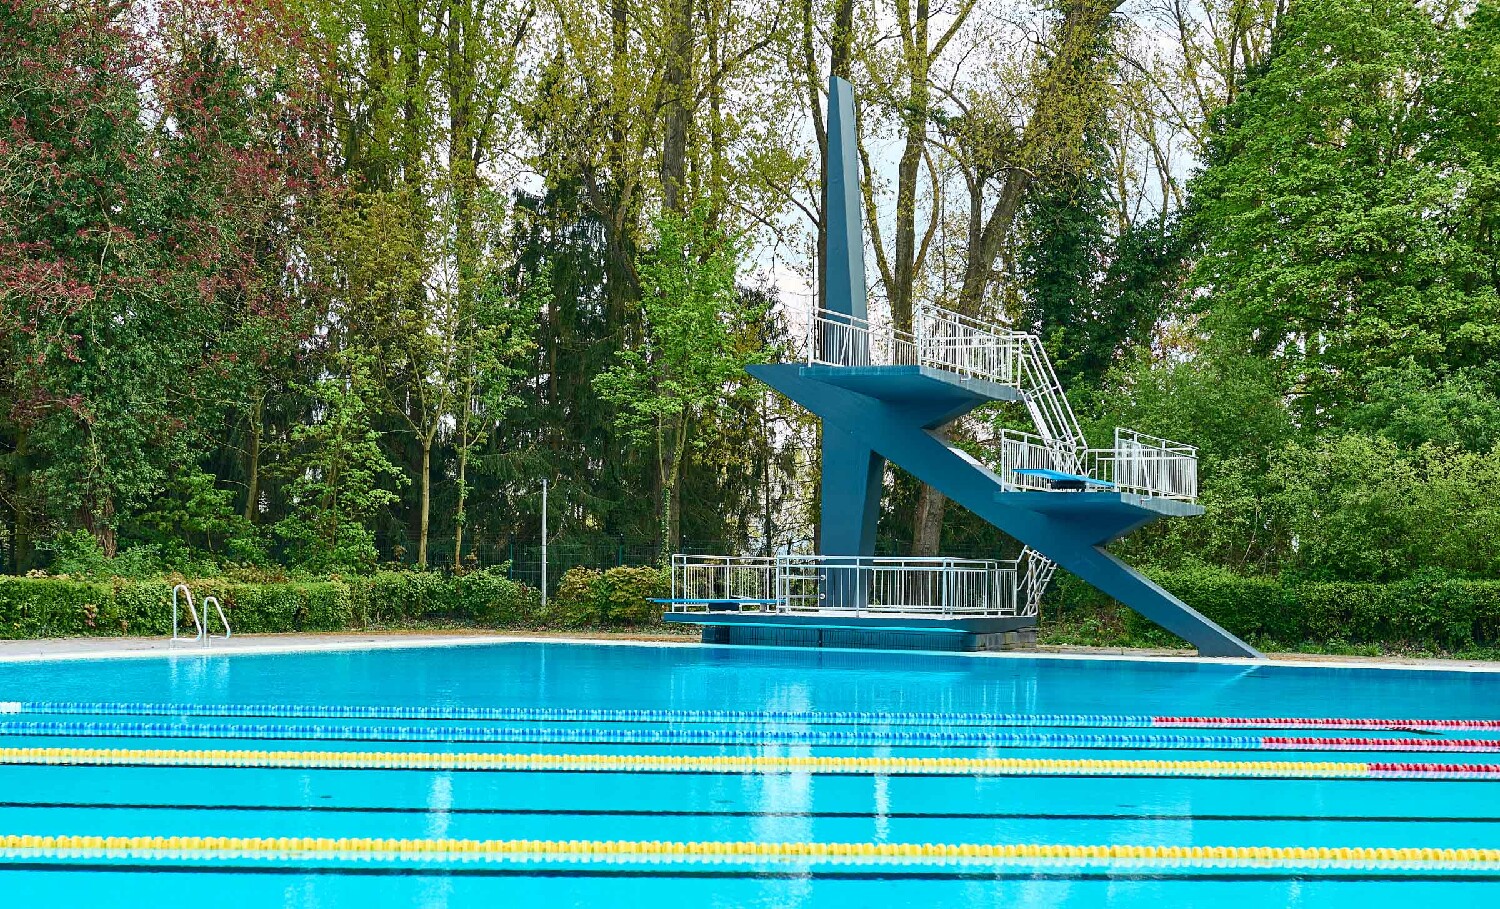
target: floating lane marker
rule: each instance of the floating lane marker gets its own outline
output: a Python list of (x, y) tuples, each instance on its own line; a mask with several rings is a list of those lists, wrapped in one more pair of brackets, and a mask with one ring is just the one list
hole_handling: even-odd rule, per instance
[(7, 835), (0, 838), (0, 860), (51, 859), (56, 860), (107, 859), (290, 862), (302, 864), (317, 860), (446, 863), (505, 863), (526, 861), (692, 863), (732, 862), (818, 864), (1116, 864), (1264, 868), (1269, 867), (1314, 868), (1346, 865), (1421, 870), (1436, 868), (1483, 871), (1500, 870), (1500, 849), (1332, 847), (979, 844), (940, 843), (652, 841), (403, 839), (285, 837)]
[(1500, 765), (1294, 761), (1277, 762), (1259, 761), (808, 756), (626, 754), (536, 754), (126, 749), (56, 748), (0, 748), (0, 765), (46, 765), (463, 771), (772, 774), (802, 773), (823, 774), (967, 776), (1088, 776), (1327, 779), (1500, 780)]
[(249, 705), (177, 704), (156, 702), (0, 701), (0, 714), (242, 717), (458, 721), (657, 723), (780, 723), (803, 725), (943, 726), (1140, 728), (1159, 727), (1373, 730), (1500, 730), (1500, 720), (1464, 719), (1278, 718), (1077, 714), (998, 714), (978, 712), (766, 711), (650, 709), (578, 709), (535, 707), (428, 707), (336, 705)]
[(383, 742), (750, 746), (791, 745), (842, 747), (879, 746), (938, 748), (1192, 750), (1235, 750), (1500, 753), (1500, 739), (1469, 739), (1320, 737), (1013, 733), (974, 731), (946, 732), (919, 730), (839, 730), (664, 728), (578, 728), (463, 726), (371, 726), (316, 724), (282, 724), (51, 722), (0, 722), (0, 737), (136, 738)]

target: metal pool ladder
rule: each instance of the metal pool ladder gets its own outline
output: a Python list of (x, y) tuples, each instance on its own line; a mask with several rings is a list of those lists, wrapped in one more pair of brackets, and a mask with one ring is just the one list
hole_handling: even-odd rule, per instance
[[(172, 590), (171, 596), (172, 608), (172, 642), (191, 641), (207, 646), (214, 636), (209, 633), (210, 614), (208, 610), (211, 604), (216, 612), (224, 632), (221, 637), (226, 640), (231, 637), (230, 626), (225, 613), (216, 597), (211, 595), (204, 598), (202, 602), (203, 609), (201, 614), (195, 606), (191, 589), (185, 584), (177, 584)], [(179, 617), (180, 612), (179, 599), (179, 590), (183, 595), (187, 610), (196, 630), (196, 636), (190, 637), (180, 634)]]

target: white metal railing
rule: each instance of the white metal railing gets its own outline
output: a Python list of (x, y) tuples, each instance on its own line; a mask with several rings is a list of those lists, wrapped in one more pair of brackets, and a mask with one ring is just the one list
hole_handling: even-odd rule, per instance
[(1191, 446), (1117, 427), (1114, 448), (1090, 450), (1087, 454), (1087, 470), (1091, 477), (1112, 483), (1119, 491), (1150, 497), (1195, 502), (1197, 498), (1197, 449)]
[[(173, 587), (171, 594), (172, 618), (172, 642), (192, 640), (206, 646), (212, 639), (209, 624), (211, 616), (208, 610), (211, 603), (218, 617), (224, 632), (222, 638), (227, 640), (232, 635), (227, 617), (217, 598), (211, 595), (203, 598), (201, 614), (195, 605), (192, 593), (187, 584), (178, 584)], [(186, 604), (187, 611), (196, 633), (191, 638), (181, 634), (180, 619), (179, 590), (183, 595), (182, 601)]]
[(673, 556), (670, 610), (681, 612), (728, 606), (783, 613), (807, 613), (827, 610), (955, 616), (1033, 616), (1051, 573), (1051, 563), (1029, 548), (1016, 560), (980, 560), (947, 558), (781, 555), (774, 558), (677, 554)]
[(913, 311), (913, 332), (919, 363), (970, 377), (980, 378), (1008, 386), (1017, 385), (1028, 336), (1003, 326), (996, 326), (929, 304), (920, 304)]
[(943, 558), (786, 555), (778, 557), (778, 611), (805, 612), (844, 608), (854, 603), (856, 613), (936, 614), (946, 616), (1017, 616), (1016, 562)]
[(1041, 468), (1091, 477), (1133, 494), (1194, 502), (1197, 496), (1197, 451), (1194, 447), (1124, 429), (1116, 429), (1114, 448), (1091, 450), (1039, 337), (982, 321), (930, 304), (919, 304), (913, 312), (912, 333), (826, 310), (814, 311), (807, 341), (807, 363), (843, 366), (919, 365), (1017, 388), (1038, 432), (1034, 434), (1005, 430), (997, 440), (1000, 478), (1010, 489), (1051, 489), (1046, 479), (1013, 472), (1018, 469)]
[(1057, 376), (1045, 348), (1038, 337), (1027, 333), (1025, 337), (1025, 351), (1020, 360), (1020, 381), (1015, 384), (1023, 393), (1026, 406), (1040, 434), (1061, 450), (1073, 455), (1087, 448), (1086, 438)]
[(1024, 490), (1046, 490), (1051, 488), (1051, 482), (1042, 477), (1016, 472), (1029, 469), (1048, 469), (1071, 473), (1076, 472), (1077, 466), (1073, 452), (1065, 449), (1036, 434), (1003, 428), (998, 433), (993, 444), (996, 457), (996, 469), (1001, 480), (1008, 488)]
[(810, 324), (807, 352), (808, 362), (841, 366), (861, 366), (920, 365), (914, 336), (887, 326), (874, 326), (867, 320), (822, 309), (814, 311)]
[(775, 574), (776, 560), (772, 557), (674, 554), (672, 558), (671, 583), (671, 597), (674, 606), (705, 606), (711, 604), (732, 605), (737, 602), (756, 607), (762, 607), (774, 599), (776, 588)]
[(1017, 600), (1023, 616), (1035, 616), (1039, 614), (1041, 600), (1049, 583), (1057, 568), (1057, 564), (1027, 545), (1017, 561)]
[(824, 309), (813, 311), (806, 346), (807, 362), (833, 366), (912, 365), (925, 366), (1018, 389), (1041, 435), (1060, 450), (1071, 453), (1087, 448), (1081, 429), (1042, 344), (1035, 335), (984, 322), (932, 304), (920, 304), (913, 310), (912, 333)]

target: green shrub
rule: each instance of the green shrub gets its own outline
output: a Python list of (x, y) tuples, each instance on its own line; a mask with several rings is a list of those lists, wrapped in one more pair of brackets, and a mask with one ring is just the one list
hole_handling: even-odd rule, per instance
[(603, 572), (589, 568), (575, 567), (565, 572), (559, 582), (558, 589), (549, 603), (551, 615), (547, 616), (563, 627), (576, 628), (602, 625), (604, 621), (607, 596)]
[[(194, 581), (192, 586), (199, 603), (209, 595), (218, 598), (235, 633), (261, 633), (345, 630), (423, 622), (475, 624), (498, 626), (539, 623), (537, 592), (496, 572), (477, 572), (459, 577), (419, 572), (384, 572), (357, 578), (250, 583), (224, 580)], [(170, 594), (176, 579), (149, 580), (0, 577), (0, 638), (31, 638), (94, 635), (167, 635), (171, 633)], [(178, 621), (185, 632), (193, 631), (185, 609)]]
[(663, 608), (662, 604), (651, 602), (652, 598), (666, 598), (670, 584), (666, 572), (655, 567), (618, 567), (604, 571), (603, 578), (606, 622), (611, 625), (640, 626), (659, 623)]
[[(1439, 572), (1422, 572), (1396, 583), (1313, 582), (1293, 578), (1245, 577), (1219, 568), (1201, 567), (1147, 571), (1153, 580), (1201, 613), (1236, 634), (1266, 649), (1329, 648), (1359, 649), (1374, 645), (1389, 648), (1456, 652), (1500, 643), (1500, 581), (1452, 579)], [(1043, 615), (1043, 628), (1053, 621), (1067, 629), (1062, 638), (1074, 643), (1095, 637), (1104, 646), (1181, 646), (1182, 642), (1142, 616), (1124, 609), (1075, 578), (1060, 574), (1049, 592)]]
[(562, 627), (572, 628), (595, 627), (638, 627), (659, 623), (662, 605), (650, 601), (654, 598), (664, 598), (667, 594), (669, 583), (663, 570), (652, 567), (616, 567), (605, 571), (576, 567), (565, 572), (550, 603), (551, 611), (549, 618)]

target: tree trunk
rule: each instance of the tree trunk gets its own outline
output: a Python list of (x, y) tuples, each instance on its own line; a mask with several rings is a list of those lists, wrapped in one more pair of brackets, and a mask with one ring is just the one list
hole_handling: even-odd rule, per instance
[(907, 36), (907, 63), (909, 89), (905, 107), (905, 143), (898, 165), (898, 176), (893, 285), (887, 289), (894, 326), (901, 331), (911, 332), (914, 289), (916, 277), (916, 214), (919, 171), (926, 142), (929, 93), (928, 0), (918, 0), (915, 19)]
[(464, 524), (466, 519), (466, 468), (468, 456), (468, 444), (461, 444), (458, 453), (457, 476), (458, 486), (454, 542), (453, 568), (456, 573), (462, 570), (461, 558), (462, 554)]
[(935, 556), (941, 552), (941, 532), (947, 500), (944, 495), (928, 485), (922, 484), (919, 489), (913, 522), (913, 537), (912, 554), (916, 556)]
[(694, 51), (693, 0), (672, 0), (673, 16), (664, 77), (664, 91), (666, 103), (662, 157), (660, 169), (664, 209), (673, 212), (682, 212), (685, 202), (688, 136), (692, 118), (692, 63)]
[(24, 574), (33, 567), (34, 551), (30, 507), (31, 479), (27, 453), (28, 447), (28, 432), (18, 427), (14, 459), (16, 467), (15, 484), (13, 554), (14, 571), (18, 574)]
[(107, 558), (114, 558), (117, 553), (118, 543), (116, 530), (112, 522), (115, 511), (112, 499), (105, 495), (92, 504), (85, 506), (82, 511), (81, 520), (84, 526), (93, 536)]
[(431, 450), (434, 438), (430, 434), (422, 440), (421, 492), (419, 526), (419, 541), (417, 562), (420, 570), (425, 570), (428, 566), (428, 547), (431, 485), (430, 478)]
[(265, 395), (261, 394), (253, 403), (248, 420), (248, 438), (246, 471), (247, 475), (246, 487), (247, 495), (244, 510), (244, 517), (247, 522), (254, 523), (259, 513), (259, 463), (261, 451), (262, 424)]

